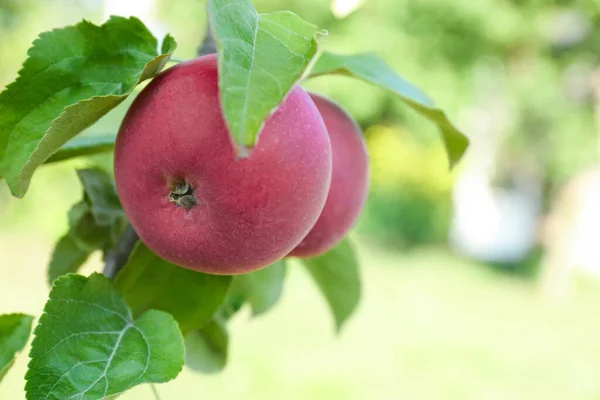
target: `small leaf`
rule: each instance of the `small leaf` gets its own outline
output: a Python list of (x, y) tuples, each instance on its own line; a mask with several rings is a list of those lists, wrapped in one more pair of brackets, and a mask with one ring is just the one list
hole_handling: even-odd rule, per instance
[(114, 135), (104, 135), (100, 136), (84, 136), (76, 137), (68, 142), (46, 160), (43, 164), (47, 164), (62, 161), (72, 158), (91, 155), (113, 151), (115, 146), (116, 136)]
[(329, 305), (335, 321), (337, 331), (339, 332), (343, 325), (359, 303), (361, 288), (358, 264), (351, 246), (347, 238), (334, 248), (323, 255), (312, 258), (301, 259), (323, 294)]
[(51, 283), (60, 276), (64, 275), (68, 273), (73, 273), (78, 271), (88, 258), (92, 252), (91, 250), (80, 248), (75, 239), (71, 235), (67, 234), (60, 238), (55, 247), (52, 256), (48, 269), (48, 281)]
[(55, 248), (48, 270), (48, 277), (50, 283), (63, 274), (77, 272), (93, 251), (98, 250), (106, 251), (114, 246), (127, 224), (127, 219), (119, 200), (111, 177), (101, 169), (91, 168), (78, 171), (78, 175), (84, 189), (84, 199), (72, 207), (68, 214), (69, 224), (69, 231), (60, 239)]
[(309, 77), (313, 77), (328, 74), (339, 74), (357, 77), (391, 91), (397, 95), (406, 103), (424, 117), (436, 124), (440, 130), (448, 155), (451, 168), (459, 161), (468, 147), (469, 141), (462, 133), (451, 124), (444, 112), (435, 105), (431, 99), (418, 88), (398, 75), (393, 69), (377, 56), (373, 54), (339, 55), (327, 52), (323, 52), (320, 56), (310, 73)]
[(183, 333), (186, 334), (207, 324), (224, 299), (230, 286), (231, 276), (209, 275), (179, 267), (162, 259), (146, 247), (143, 243), (139, 242), (136, 246), (127, 264), (118, 274), (115, 283), (132, 309), (134, 315), (138, 315), (151, 308), (169, 312), (178, 322)]
[(164, 42), (162, 55), (157, 52), (157, 40), (139, 19), (112, 16), (104, 25), (97, 26), (85, 20), (75, 25), (41, 34), (28, 52), (28, 57), (19, 73), (19, 77), (0, 94), (0, 175), (5, 178), (13, 195), (21, 197), (26, 193), (34, 170), (70, 139), (92, 124), (126, 98), (139, 83), (156, 75), (163, 68), (175, 47), (175, 41), (167, 35)]
[(33, 317), (22, 314), (9, 314), (0, 316), (0, 381), (2, 380), (12, 365), (18, 352), (22, 351), (26, 344), (31, 332)]
[(113, 235), (110, 226), (103, 226), (98, 224), (95, 219), (90, 207), (86, 201), (81, 201), (72, 207), (68, 214), (69, 224), (69, 231), (68, 233), (75, 242), (79, 248), (90, 251), (91, 252), (95, 250), (104, 248), (110, 241)]
[(117, 194), (112, 178), (104, 171), (98, 168), (90, 168), (77, 171), (78, 175), (83, 187), (86, 200), (90, 207), (96, 223), (99, 225), (105, 226), (114, 224), (117, 220), (125, 218), (125, 214)]
[(35, 336), (30, 354), (31, 359), (26, 377), (26, 387), (27, 399), (35, 400), (42, 399), (56, 400), (71, 399), (100, 399), (118, 394), (139, 384), (150, 382), (157, 383), (169, 381), (178, 375), (184, 364), (184, 347), (183, 338), (173, 317), (161, 311), (150, 310), (134, 321), (128, 307), (109, 279), (99, 274), (93, 274), (88, 278), (78, 275), (70, 274), (59, 278), (55, 281), (38, 325), (34, 332)]
[(231, 287), (229, 292), (224, 301), (219, 308), (216, 313), (217, 316), (225, 321), (229, 320), (231, 318), (243, 307), (246, 302), (245, 293), (235, 290), (231, 290), (234, 287)]
[(228, 355), (228, 345), (229, 339), (225, 324), (218, 319), (213, 319), (199, 331), (195, 331), (186, 336), (185, 340), (186, 350), (186, 365), (195, 370), (205, 373), (213, 373), (220, 372), (226, 366)]
[(218, 52), (220, 97), (224, 115), (240, 156), (248, 155), (244, 152), (253, 147), (265, 121), (277, 108), (304, 73), (316, 54), (317, 48), (317, 36), (324, 33), (319, 31), (316, 26), (305, 21), (296, 15), (287, 11), (259, 15), (250, 0), (209, 0), (207, 5), (210, 24), (216, 41)]
[(234, 276), (232, 286), (228, 297), (235, 302), (244, 301), (250, 304), (254, 317), (266, 312), (276, 304), (280, 297), (282, 292), (286, 269), (285, 261), (281, 260), (268, 267), (251, 273)]
[[(83, 187), (84, 200), (73, 208), (69, 215), (71, 229), (70, 233), (78, 241), (81, 248), (101, 249), (105, 250), (114, 246), (127, 225), (128, 221), (117, 194), (113, 179), (109, 174), (97, 167), (77, 171)], [(76, 219), (79, 215), (81, 219)]]

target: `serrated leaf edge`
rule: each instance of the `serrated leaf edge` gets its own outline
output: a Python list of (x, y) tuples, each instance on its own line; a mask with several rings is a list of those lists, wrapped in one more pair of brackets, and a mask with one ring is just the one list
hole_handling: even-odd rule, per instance
[[(108, 332), (101, 332), (102, 334), (119, 332), (120, 333), (114, 348), (108, 360), (94, 360), (78, 363), (66, 372), (70, 372), (75, 366), (93, 362), (106, 362), (107, 364), (103, 375), (105, 375), (110, 365), (110, 361), (116, 352), (122, 338), (127, 330), (132, 327), (136, 329), (144, 339), (146, 346), (149, 343), (142, 331), (135, 327), (135, 322), (128, 305), (127, 309), (128, 315), (125, 317), (114, 310), (104, 308), (93, 303), (84, 302), (95, 307), (99, 307), (119, 316), (126, 324), (124, 328), (120, 331)], [(148, 350), (148, 355), (146, 364), (143, 372), (122, 391), (110, 395), (113, 399), (135, 386), (139, 384), (138, 380), (142, 377), (147, 370), (152, 351)], [(44, 328), (42, 323), (42, 319), (47, 313), (44, 308), (42, 314), (38, 320), (38, 323), (33, 332), (33, 338), (30, 351), (29, 356), (31, 359), (34, 345), (38, 338), (39, 331)], [(59, 277), (52, 282), (50, 293), (58, 285), (61, 280), (69, 279), (72, 276), (84, 277), (84, 276), (74, 273), (69, 273)], [(155, 312), (162, 313), (169, 316), (172, 320), (175, 326), (179, 329), (177, 322), (172, 315), (163, 311), (155, 310), (149, 310), (140, 317), (149, 312)], [(27, 383), (31, 374), (30, 367), (34, 359), (29, 360), (27, 372), (24, 376)], [(182, 364), (175, 374), (173, 378), (166, 380), (160, 383), (165, 383), (174, 379), (182, 371), (185, 364)], [(86, 391), (95, 385), (102, 376), (86, 389)], [(185, 345), (182, 340), (182, 346), (184, 350), (184, 358), (185, 356)], [(51, 393), (54, 387), (48, 392), (47, 398)], [(61, 343), (68, 338), (64, 338), (58, 343)], [(61, 376), (54, 386), (63, 378)], [(91, 275), (103, 275), (98, 273), (94, 273)], [(29, 400), (29, 394), (25, 393), (28, 400)], [(51, 351), (55, 346), (46, 352)], [(88, 276), (83, 278), (89, 279)], [(104, 397), (106, 397), (106, 391)]]
[[(172, 47), (168, 53), (162, 53), (164, 49), (166, 41), (174, 38), (168, 33), (163, 39), (163, 47), (156, 50), (161, 53), (146, 63), (140, 72), (137, 80), (127, 92), (121, 95), (116, 95), (94, 96), (80, 101), (64, 108), (57, 118), (52, 120), (49, 127), (44, 133), (35, 150), (32, 152), (27, 161), (23, 166), (19, 176), (21, 178), (17, 184), (17, 189), (13, 188), (13, 185), (9, 185), (12, 194), (19, 198), (23, 197), (28, 187), (34, 170), (54, 154), (59, 151), (62, 145), (58, 147), (46, 157), (38, 156), (38, 153), (47, 140), (47, 133), (52, 130), (56, 122), (62, 119), (64, 115), (73, 108), (98, 99), (105, 99), (114, 98), (119, 101), (109, 108), (106, 112), (115, 107), (128, 97), (140, 83), (155, 76), (148, 70), (148, 66), (158, 61), (155, 75), (159, 73), (167, 63), (176, 47), (176, 42)], [(31, 58), (36, 44), (43, 40), (44, 37), (50, 35), (55, 32), (70, 28), (74, 28), (79, 24), (89, 24), (96, 25), (85, 19), (74, 25), (65, 27), (55, 28), (45, 32), (40, 33), (36, 39), (32, 42), (32, 46), (27, 51), (27, 57), (21, 68), (19, 69), (17, 79), (6, 86), (0, 94), (8, 90), (22, 79), (22, 73), (28, 67), (27, 63)], [(118, 17), (131, 20), (137, 23), (144, 24), (137, 18), (133, 16), (128, 18)], [(64, 141), (63, 145), (83, 130)], [(7, 143), (9, 143), (12, 134), (8, 134)], [(95, 121), (89, 124), (85, 129), (95, 123)], [(3, 153), (0, 162), (6, 155)], [(22, 179), (23, 175), (27, 177), (25, 180)], [(31, 165), (34, 161), (38, 162)], [(115, 17), (111, 16), (109, 20)]]

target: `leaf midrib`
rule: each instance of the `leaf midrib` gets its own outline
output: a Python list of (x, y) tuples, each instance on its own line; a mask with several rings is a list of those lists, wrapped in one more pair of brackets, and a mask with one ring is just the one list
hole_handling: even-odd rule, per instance
[(243, 117), (242, 124), (242, 135), (241, 140), (245, 145), (246, 141), (245, 139), (246, 133), (247, 111), (248, 107), (248, 101), (250, 90), (249, 91), (252, 72), (254, 67), (256, 44), (259, 26), (261, 16), (257, 15), (256, 20), (253, 39), (252, 44), (252, 48), (251, 61), (248, 72), (248, 76), (246, 81), (244, 101), (242, 113)]
[[(7, 86), (4, 92), (0, 93), (0, 95), (8, 92), (12, 86), (28, 80), (32, 81), (38, 78), (40, 75), (58, 64), (77, 59), (89, 59), (90, 55), (75, 55), (66, 57), (51, 63), (39, 71), (32, 75), (25, 75), (21, 76), (13, 83)], [(7, 136), (6, 147), (13, 140), (14, 132), (30, 114), (41, 107), (48, 102), (48, 100), (60, 92), (67, 89), (73, 88), (75, 85), (62, 86), (61, 88), (45, 97), (42, 101), (35, 104), (17, 121), (16, 120)], [(138, 82), (147, 64), (160, 55), (148, 54), (134, 48), (125, 48), (114, 53), (114, 55), (125, 54), (130, 54), (132, 55), (136, 53), (144, 56), (144, 59), (149, 58), (145, 63), (141, 71), (134, 74), (129, 78), (135, 78), (134, 87)], [(123, 82), (95, 81), (87, 82), (85, 83), (98, 84), (115, 84), (122, 87)], [(119, 95), (113, 93), (109, 93), (104, 95), (97, 95), (92, 97), (126, 96), (131, 90), (130, 89)], [(60, 118), (62, 114), (50, 121), (50, 127), (53, 122)], [(87, 99), (81, 99), (72, 105), (77, 104)], [(139, 70), (132, 67), (131, 70)], [(44, 133), (48, 132), (49, 127)], [(82, 83), (79, 80), (77, 84)], [(66, 106), (63, 111), (68, 108)], [(4, 158), (4, 153), (1, 157)], [(140, 59), (135, 57), (133, 58)]]
[[(106, 383), (104, 392), (103, 397), (107, 395), (109, 384), (108, 379), (106, 375), (114, 357), (126, 332), (134, 326), (130, 321), (122, 330), (108, 359), (105, 368), (100, 376), (93, 382), (81, 393), (80, 398), (83, 398), (84, 394), (103, 378), (105, 379)], [(144, 373), (148, 365), (147, 362), (144, 371)]]

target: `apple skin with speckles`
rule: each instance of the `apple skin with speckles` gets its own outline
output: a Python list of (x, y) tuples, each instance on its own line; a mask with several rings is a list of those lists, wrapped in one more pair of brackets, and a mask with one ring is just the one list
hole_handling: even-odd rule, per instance
[(220, 108), (217, 60), (216, 55), (206, 55), (178, 65), (161, 73), (141, 92), (130, 108), (119, 131), (115, 151), (115, 177), (118, 194), (129, 220), (143, 242), (159, 256), (179, 266), (207, 273), (230, 275), (250, 272), (269, 265), (285, 256), (296, 247), (314, 225), (323, 209), (330, 187), (332, 160), (329, 137), (322, 118), (310, 96), (299, 86), (295, 86), (275, 113), (268, 118), (253, 151), (248, 157), (236, 159), (234, 146)]
[(369, 158), (362, 131), (346, 111), (334, 102), (322, 96), (312, 93), (310, 95), (322, 115), (329, 134), (332, 152), (332, 176), (329, 194), (324, 208), (315, 225), (304, 240), (290, 253), (291, 256), (306, 257), (312, 257), (320, 255), (331, 249), (345, 237), (357, 221), (364, 207), (367, 198), (369, 185)]

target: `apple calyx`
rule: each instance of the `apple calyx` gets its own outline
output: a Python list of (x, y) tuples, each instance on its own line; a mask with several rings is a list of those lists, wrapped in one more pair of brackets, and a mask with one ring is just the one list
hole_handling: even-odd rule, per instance
[(195, 207), (199, 203), (198, 199), (194, 194), (194, 190), (189, 183), (185, 181), (180, 182), (176, 183), (175, 187), (169, 194), (169, 200), (173, 203), (178, 207), (182, 207), (189, 210)]

